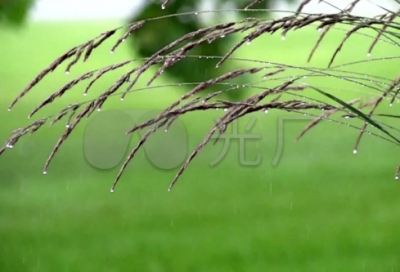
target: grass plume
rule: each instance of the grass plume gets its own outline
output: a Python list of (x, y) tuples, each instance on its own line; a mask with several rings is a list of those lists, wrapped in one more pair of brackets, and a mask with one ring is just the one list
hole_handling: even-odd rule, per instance
[[(275, 19), (262, 19), (247, 17), (241, 20), (214, 25), (191, 32), (163, 47), (148, 58), (139, 60), (127, 60), (96, 70), (90, 71), (74, 79), (44, 100), (30, 113), (29, 118), (38, 113), (41, 109), (66, 93), (79, 83), (92, 79), (86, 86), (84, 93), (86, 95), (93, 84), (106, 74), (138, 61), (144, 62), (121, 75), (115, 83), (94, 99), (79, 103), (74, 103), (54, 115), (32, 122), (29, 126), (15, 130), (0, 151), (0, 155), (6, 150), (12, 148), (23, 135), (34, 133), (48, 121), (52, 124), (66, 118), (66, 128), (54, 147), (44, 167), (43, 173), (47, 173), (51, 162), (61, 146), (83, 119), (100, 110), (109, 98), (119, 95), (121, 100), (139, 89), (133, 89), (141, 76), (153, 66), (160, 66), (142, 90), (149, 90), (153, 82), (166, 70), (178, 62), (186, 59), (199, 57), (190, 55), (191, 50), (229, 35), (241, 34), (241, 39), (223, 56), (207, 56), (211, 59), (217, 60), (216, 69), (230, 61), (248, 61), (258, 65), (250, 68), (234, 70), (203, 82), (184, 84), (193, 88), (165, 109), (156, 117), (137, 125), (125, 133), (129, 134), (139, 130), (147, 129), (138, 143), (129, 154), (114, 181), (111, 189), (112, 193), (128, 165), (137, 152), (154, 132), (160, 129), (167, 130), (177, 118), (190, 112), (223, 109), (225, 113), (211, 129), (179, 170), (169, 186), (170, 191), (192, 161), (210, 141), (215, 133), (223, 134), (232, 122), (249, 114), (274, 110), (279, 111), (313, 115), (312, 110), (325, 111), (319, 115), (298, 135), (297, 140), (323, 120), (333, 120), (341, 124), (349, 124), (329, 118), (339, 112), (342, 118), (360, 119), (362, 127), (348, 126), (360, 131), (354, 150), (358, 149), (362, 136), (366, 132), (399, 146), (400, 140), (391, 133), (399, 129), (374, 119), (376, 115), (391, 118), (400, 118), (395, 115), (375, 114), (375, 111), (384, 100), (389, 99), (391, 105), (397, 97), (400, 89), (400, 76), (393, 80), (355, 71), (351, 72), (339, 70), (339, 66), (333, 66), (336, 57), (350, 37), (354, 35), (363, 35), (372, 39), (367, 55), (370, 56), (377, 42), (381, 41), (398, 46), (400, 24), (394, 20), (400, 15), (400, 8), (397, 12), (388, 11), (383, 15), (370, 18), (352, 15), (352, 11), (361, 1), (352, 1), (345, 9), (333, 14), (310, 14), (301, 12), (312, 0), (304, 0), (295, 12), (286, 12), (290, 15)], [(248, 60), (231, 57), (244, 44), (250, 44), (261, 36), (268, 35), (281, 31), (283, 40), (290, 31), (295, 31), (309, 26), (316, 27), (321, 33), (308, 57), (309, 63), (328, 32), (341, 26), (350, 26), (334, 52), (326, 68), (313, 68), (256, 60)], [(120, 44), (127, 40), (131, 33), (153, 20), (167, 19), (173, 16), (182, 16), (188, 13), (169, 15), (157, 18), (151, 18), (126, 26), (106, 31), (96, 37), (68, 50), (34, 78), (9, 106), (9, 111), (46, 76), (68, 60), (72, 59), (66, 69), (66, 73), (83, 58), (83, 62), (89, 61), (91, 54), (107, 40), (127, 26), (127, 29), (110, 49), (110, 53), (114, 53)], [(358, 98), (347, 102), (316, 86), (301, 82), (304, 78), (320, 77), (341, 79), (366, 88), (377, 94), (371, 101), (364, 103)], [(258, 90), (256, 94), (237, 102), (220, 99), (223, 94), (239, 88)], [(250, 74), (260, 78), (257, 82), (240, 86), (233, 82), (246, 74)], [(310, 90), (320, 93), (330, 99), (328, 103), (304, 95), (304, 90)], [(241, 12), (268, 11), (251, 8), (263, 0), (249, 2)], [(202, 97), (203, 91), (212, 86), (220, 86), (226, 88)], [(369, 59), (340, 65), (340, 67), (379, 60)], [(387, 135), (383, 136), (367, 130), (368, 124)], [(362, 29), (372, 30), (377, 35), (371, 36), (358, 32)], [(283, 76), (285, 71), (297, 71), (297, 76)], [(162, 9), (168, 9), (168, 0), (162, 4)], [(367, 114), (361, 111), (366, 108), (370, 108)], [(400, 165), (395, 173), (398, 179)], [(273, 86), (264, 86), (267, 82)], [(357, 102), (359, 107), (354, 107)]]

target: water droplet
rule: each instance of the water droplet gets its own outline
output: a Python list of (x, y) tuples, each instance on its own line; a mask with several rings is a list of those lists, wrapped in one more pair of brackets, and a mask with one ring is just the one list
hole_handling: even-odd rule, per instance
[(69, 75), (70, 72), (68, 71), (64, 72), (67, 74), (65, 75)]
[(9, 107), (8, 111), (10, 112), (11, 110)]
[(398, 180), (399, 178), (398, 174), (397, 176), (396, 174), (395, 179)]
[(87, 96), (87, 93), (82, 94), (85, 96)]
[(269, 112), (268, 109), (265, 109), (264, 112), (266, 114)]
[(110, 192), (113, 193), (114, 193), (114, 189), (111, 189)]
[(286, 38), (283, 34), (281, 38), (283, 40), (285, 40)]
[(123, 96), (121, 99), (120, 97), (120, 101), (124, 101), (124, 100)]
[(110, 51), (110, 54), (113, 54), (114, 52), (115, 51)]
[(164, 10), (165, 9), (165, 5), (163, 5), (160, 7)]
[(47, 171), (44, 171), (43, 174), (46, 175), (47, 173)]
[(168, 129), (165, 129), (165, 132), (168, 132)]
[(369, 51), (367, 54), (367, 57), (370, 57), (371, 55), (371, 53)]
[(357, 154), (357, 150), (355, 148), (353, 151), (353, 154)]
[(394, 104), (390, 103), (390, 107), (394, 106), (392, 105)]

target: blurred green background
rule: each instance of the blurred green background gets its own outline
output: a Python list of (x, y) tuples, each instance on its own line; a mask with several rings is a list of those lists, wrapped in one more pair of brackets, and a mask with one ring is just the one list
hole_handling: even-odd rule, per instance
[[(252, 132), (262, 135), (261, 142), (246, 142), (246, 159), (253, 160), (257, 154), (262, 154), (262, 163), (254, 167), (241, 166), (239, 162), (239, 142), (232, 141), (228, 153), (218, 165), (210, 167), (210, 163), (223, 148), (223, 141), (206, 147), (185, 171), (171, 193), (166, 190), (178, 168), (166, 171), (154, 168), (141, 150), (132, 161), (113, 195), (108, 191), (120, 167), (102, 171), (89, 165), (83, 153), (83, 138), (88, 121), (84, 121), (59, 150), (45, 177), (42, 173), (44, 163), (64, 128), (63, 121), (50, 129), (47, 125), (35, 135), (25, 137), (13, 148), (0, 157), (0, 271), (11, 272), (30, 271), (205, 271), (209, 272), (242, 271), (400, 271), (400, 212), (399, 183), (393, 178), (398, 159), (396, 146), (373, 136), (365, 135), (357, 155), (352, 154), (358, 130), (324, 121), (296, 144), (292, 140), (308, 122), (295, 121), (285, 124), (284, 151), (277, 168), (271, 165), (277, 146), (277, 116), (294, 114), (272, 111), (268, 114), (257, 113), (257, 122)], [(65, 65), (56, 70), (19, 102), (11, 112), (7, 112), (8, 105), (40, 71), (69, 48), (122, 23), (117, 21), (62, 23), (30, 23), (20, 29), (0, 28), (0, 82), (1, 98), (0, 102), (1, 138), (6, 140), (13, 129), (29, 124), (28, 115), (44, 98), (83, 72), (134, 57), (128, 43), (122, 45), (112, 56), (108, 53), (115, 40), (110, 40), (94, 52), (89, 62), (73, 67), (68, 77), (64, 72)], [(289, 64), (306, 65), (307, 57), (319, 33), (312, 27), (288, 35), (283, 42), (278, 34), (264, 37), (238, 50), (236, 55), (243, 58), (278, 61)], [(118, 97), (107, 102), (102, 109), (163, 109), (181, 96), (184, 87), (168, 87), (134, 93), (121, 103)], [(71, 103), (96, 97), (118, 78), (119, 73), (115, 72), (96, 83), (86, 99), (82, 95), (85, 85), (81, 84), (37, 114), (36, 118), (52, 114)], [(182, 118), (189, 136), (189, 151), (196, 147), (222, 112), (193, 113)], [(347, 100), (357, 96), (370, 97), (377, 94), (364, 87), (332, 79), (320, 78), (308, 81)], [(344, 46), (335, 63), (364, 59), (371, 40), (362, 36), (355, 36)], [(399, 60), (386, 60), (347, 67), (349, 71), (365, 72), (390, 78), (398, 74)], [(310, 66), (325, 67), (344, 34), (340, 31), (332, 31), (317, 52)], [(398, 48), (380, 42), (371, 57), (397, 56)], [(241, 67), (260, 66), (256, 64), (231, 61), (224, 64), (231, 70)], [(163, 85), (178, 82), (173, 76), (163, 75), (152, 84)], [(380, 112), (398, 113), (398, 103), (389, 109), (388, 102), (381, 106)], [(137, 86), (142, 86), (155, 70), (155, 66)], [(131, 141), (132, 148), (140, 137), (136, 133)], [(230, 42), (220, 41), (227, 49), (237, 37)], [(244, 83), (259, 79), (251, 76)], [(395, 126), (395, 121), (382, 119)], [(249, 117), (241, 124), (241, 132)], [(360, 126), (362, 122), (348, 121)], [(191, 62), (195, 68), (197, 58)], [(256, 91), (248, 90), (246, 96)], [(321, 98), (311, 92), (306, 93)]]

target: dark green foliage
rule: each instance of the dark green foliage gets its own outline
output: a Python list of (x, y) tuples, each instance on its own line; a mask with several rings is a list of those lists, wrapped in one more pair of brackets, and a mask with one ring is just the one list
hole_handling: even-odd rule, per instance
[[(138, 29), (133, 33), (130, 41), (136, 53), (143, 57), (149, 57), (163, 47), (186, 34), (211, 25), (215, 22), (210, 22), (204, 26), (195, 14), (182, 17), (173, 17), (163, 20), (150, 21), (145, 28)], [(219, 60), (213, 61), (205, 58), (199, 59), (194, 59), (188, 58), (175, 64), (166, 70), (167, 74), (175, 79), (179, 82), (200, 82), (217, 77), (223, 73), (230, 71), (232, 67), (222, 66), (216, 70), (215, 66)], [(193, 12), (198, 10), (198, 5), (203, 1), (193, 0), (176, 0), (169, 3), (166, 9), (160, 9), (163, 1), (149, 1), (141, 11), (131, 18), (130, 22), (136, 22), (145, 19), (154, 18), (167, 15), (188, 12)], [(223, 56), (232, 45), (233, 40), (231, 35), (219, 40), (202, 46), (191, 51), (191, 55), (214, 56)], [(242, 9), (246, 7), (251, 1), (245, 0), (230, 1), (226, 0), (216, 0), (216, 6), (212, 9), (223, 9), (223, 5), (228, 3)], [(251, 8), (261, 8), (270, 6), (274, 1), (268, 0), (260, 4), (255, 5)], [(239, 92), (228, 92), (227, 95), (231, 99), (237, 100), (241, 97)], [(267, 16), (265, 12), (254, 12), (250, 15), (253, 17)], [(205, 91), (208, 92), (215, 92), (219, 87), (214, 86)], [(218, 16), (227, 16), (231, 14), (227, 13), (218, 14)], [(287, 2), (293, 2), (293, 0), (284, 0)], [(219, 20), (226, 22), (224, 18)]]
[(29, 10), (33, 5), (34, 4), (34, 0), (0, 0), (0, 23), (3, 24), (18, 25), (22, 24), (25, 20), (28, 14)]

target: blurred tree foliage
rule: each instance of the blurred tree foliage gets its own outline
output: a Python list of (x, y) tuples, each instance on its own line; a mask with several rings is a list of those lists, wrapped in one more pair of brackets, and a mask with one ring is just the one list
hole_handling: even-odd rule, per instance
[(29, 9), (33, 6), (34, 2), (34, 0), (0, 0), (0, 22), (3, 26), (5, 24), (14, 25), (18, 25), (22, 24), (25, 20), (29, 11)]
[[(166, 45), (188, 33), (210, 25), (234, 20), (233, 16), (234, 12), (223, 12), (221, 13), (212, 13), (195, 15), (175, 16), (159, 20), (155, 20), (148, 23), (143, 27), (133, 32), (130, 40), (134, 49), (141, 57), (148, 57)], [(198, 10), (210, 10), (243, 8), (253, 0), (175, 0), (168, 4), (167, 9), (162, 9), (161, 5), (165, 0), (146, 0), (142, 9), (134, 14), (129, 22), (136, 22), (141, 20), (174, 14), (188, 12), (192, 12)], [(203, 81), (220, 76), (223, 73), (237, 68), (228, 67), (227, 63), (216, 70), (215, 66), (218, 61), (217, 59), (198, 58), (194, 59), (187, 58), (181, 61), (166, 70), (166, 73), (180, 82), (196, 82)], [(14, 25), (19, 25), (24, 22), (28, 14), (29, 10), (34, 4), (35, 0), (0, 0), (0, 23)], [(232, 37), (228, 36), (204, 45), (191, 51), (190, 55), (215, 56), (223, 56), (232, 44)], [(279, 1), (292, 2), (296, 0), (266, 0), (252, 7), (255, 8), (269, 8), (273, 4)], [(267, 15), (263, 12), (258, 13), (252, 12), (251, 17), (264, 17)], [(229, 92), (231, 98), (239, 98), (238, 92)], [(199, 5), (210, 3), (213, 5), (205, 7)], [(219, 87), (215, 86), (209, 90), (214, 91)]]
[[(197, 15), (188, 15), (151, 21), (143, 27), (133, 32), (130, 40), (135, 51), (142, 57), (149, 57), (161, 48), (188, 33), (213, 24), (218, 23), (226, 22), (232, 18), (233, 12), (224, 12)], [(200, 7), (199, 4), (203, 4), (207, 1), (193, 0), (176, 0), (172, 1), (167, 5), (166, 9), (162, 9), (161, 5), (164, 0), (148, 0), (142, 10), (137, 12), (131, 19), (130, 22), (136, 22), (145, 19), (163, 16), (170, 14), (189, 12), (200, 10), (244, 8), (253, 1), (251, 0), (220, 0), (208, 1), (214, 6)], [(233, 67), (227, 67), (228, 62), (216, 70), (215, 66), (218, 60), (203, 59), (186, 59), (179, 62), (166, 70), (166, 74), (173, 77), (180, 82), (194, 82), (203, 81), (220, 76), (224, 72), (231, 71)], [(191, 51), (190, 55), (198, 55), (221, 56), (225, 54), (232, 42), (232, 38), (228, 36), (204, 45)], [(252, 8), (270, 8), (273, 3), (279, 2), (292, 2), (295, 0), (266, 0), (259, 4), (253, 6)], [(230, 98), (239, 98), (238, 92), (228, 92)], [(253, 13), (249, 16), (255, 17), (266, 16), (266, 13)], [(215, 87), (209, 91), (215, 91)]]

